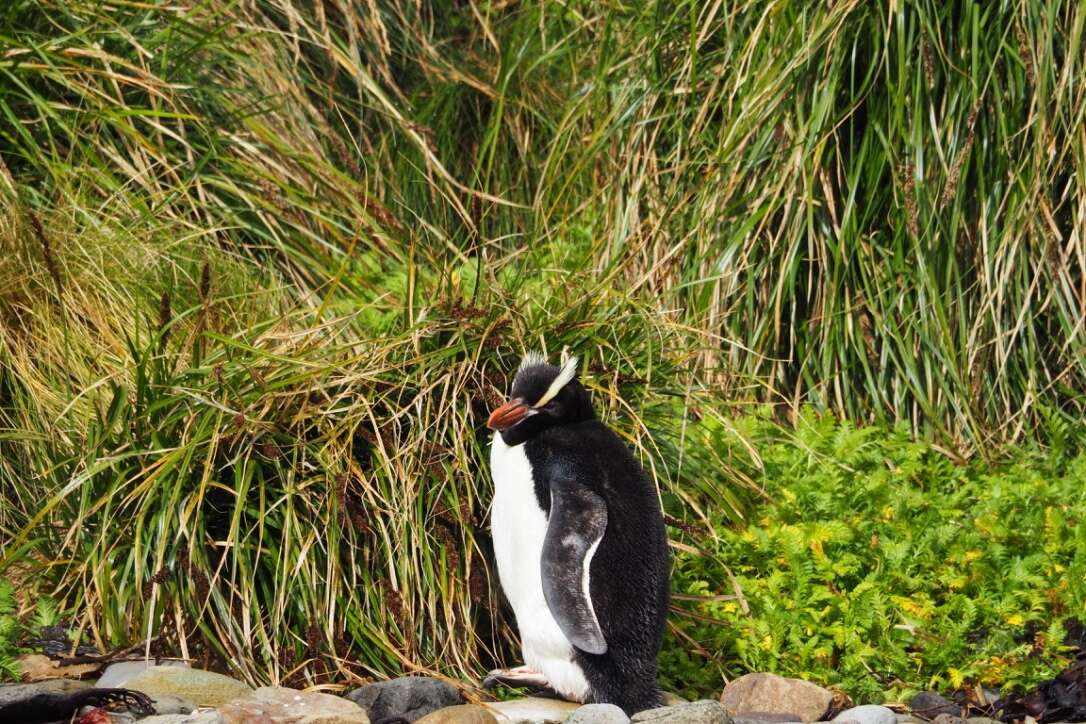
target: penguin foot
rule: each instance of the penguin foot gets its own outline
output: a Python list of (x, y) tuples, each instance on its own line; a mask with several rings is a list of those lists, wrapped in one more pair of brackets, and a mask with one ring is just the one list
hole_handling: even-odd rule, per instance
[(550, 690), (550, 684), (542, 673), (527, 666), (521, 666), (510, 669), (496, 669), (489, 672), (483, 681), (483, 687), (489, 689), (495, 688), (500, 685), (512, 687), (526, 687)]

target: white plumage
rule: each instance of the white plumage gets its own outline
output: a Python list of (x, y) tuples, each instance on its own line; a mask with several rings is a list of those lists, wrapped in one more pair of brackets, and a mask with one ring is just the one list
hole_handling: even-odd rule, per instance
[[(496, 432), (491, 446), (491, 466), (496, 487), (491, 514), (492, 536), (500, 581), (516, 615), (525, 663), (534, 670), (542, 673), (554, 690), (569, 698), (584, 701), (590, 687), (581, 669), (572, 661), (573, 647), (560, 629), (548, 607), (543, 594), (541, 564), (543, 544), (547, 528), (547, 518), (536, 497), (531, 469), (522, 444), (510, 448)], [(583, 586), (587, 591), (589, 583), (586, 564)], [(595, 552), (595, 544), (589, 556)]]

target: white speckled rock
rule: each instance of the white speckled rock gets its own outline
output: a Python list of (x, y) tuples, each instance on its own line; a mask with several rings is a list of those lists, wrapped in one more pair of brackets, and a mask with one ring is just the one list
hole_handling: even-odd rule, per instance
[(260, 687), (247, 696), (219, 705), (218, 710), (225, 724), (259, 724), (263, 722), (274, 722), (278, 724), (369, 724), (369, 719), (365, 711), (349, 699), (319, 692), (306, 692), (280, 687)]
[(247, 695), (252, 691), (251, 687), (230, 677), (213, 672), (176, 666), (160, 666), (156, 665), (144, 669), (125, 681), (123, 686), (142, 692), (154, 699), (163, 696), (176, 697), (197, 706), (217, 706), (233, 699)]
[(630, 719), (621, 708), (613, 704), (587, 704), (576, 709), (566, 720), (565, 724), (629, 724)]
[(879, 705), (861, 705), (842, 711), (833, 720), (840, 723), (851, 722), (858, 724), (897, 724), (897, 719), (894, 711)]
[(133, 661), (123, 661), (111, 664), (105, 669), (94, 685), (100, 688), (126, 688), (128, 681), (148, 668), (155, 666), (176, 666), (188, 669), (187, 663), (180, 661), (165, 661), (159, 664), (152, 660), (135, 660)]

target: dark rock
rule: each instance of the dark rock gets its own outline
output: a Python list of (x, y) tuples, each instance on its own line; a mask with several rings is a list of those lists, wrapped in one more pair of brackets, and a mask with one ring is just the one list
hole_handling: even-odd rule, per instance
[(927, 719), (933, 719), (941, 714), (946, 714), (959, 717), (962, 712), (959, 705), (934, 692), (924, 691), (913, 696), (909, 703), (910, 709), (914, 715)]
[(1041, 683), (1037, 688), (1023, 696), (1013, 695), (995, 705), (1002, 710), (1001, 718), (1006, 721), (1021, 719), (1032, 717), (1042, 724), (1065, 721), (1076, 722), (1086, 721), (1086, 660), (1079, 661), (1050, 680)]
[(368, 715), (371, 721), (375, 722), (392, 717), (401, 717), (411, 722), (441, 708), (465, 703), (463, 696), (457, 688), (441, 680), (424, 677), (402, 677), (395, 679), (370, 684), (348, 692), (347, 698), (359, 705)]
[(36, 683), (5, 686), (0, 686), (0, 722), (19, 722), (69, 720), (82, 708), (94, 709), (112, 705), (127, 709), (143, 716), (154, 713), (151, 700), (141, 692), (122, 688), (98, 688), (67, 680), (50, 680)]

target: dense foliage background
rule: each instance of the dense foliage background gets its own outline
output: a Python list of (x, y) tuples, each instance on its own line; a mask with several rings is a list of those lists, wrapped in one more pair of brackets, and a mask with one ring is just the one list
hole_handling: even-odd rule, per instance
[[(469, 677), (516, 655), (489, 564), (485, 416), (526, 348), (576, 351), (603, 416), (631, 442), (660, 483), (676, 548), (676, 610), (664, 659), (666, 684), (708, 691), (750, 666), (806, 674), (871, 699), (915, 686), (997, 678), (1026, 684), (1062, 665), (1058, 628), (1082, 613), (1082, 495), (1074, 444), (1086, 369), (1086, 139), (1085, 8), (1071, 1), (474, 2), (9, 0), (0, 11), (0, 570), (24, 597), (36, 590), (56, 596), (86, 638), (106, 648), (158, 635), (154, 647), (225, 667), (252, 681), (319, 682), (429, 668)], [(858, 462), (850, 448), (806, 456), (803, 407), (860, 425), (881, 441)], [(910, 518), (883, 520), (887, 495), (912, 513), (960, 511), (962, 521), (909, 533)], [(981, 555), (980, 581), (935, 585), (944, 555)], [(981, 533), (1020, 525), (1010, 514), (1021, 506), (1057, 532), (994, 543)], [(943, 616), (958, 622), (962, 656), (903, 640), (944, 635)], [(840, 620), (845, 592), (879, 597), (870, 620)], [(896, 574), (860, 554), (872, 537), (895, 541)], [(824, 607), (792, 616), (773, 608), (786, 590), (796, 606)], [(986, 497), (1004, 474), (1013, 497), (994, 504)], [(1054, 597), (1009, 593), (1060, 584)], [(1010, 662), (1010, 674), (993, 677), (991, 656)], [(915, 453), (925, 450), (912, 474), (896, 474)], [(855, 653), (858, 639), (883, 658)]]

